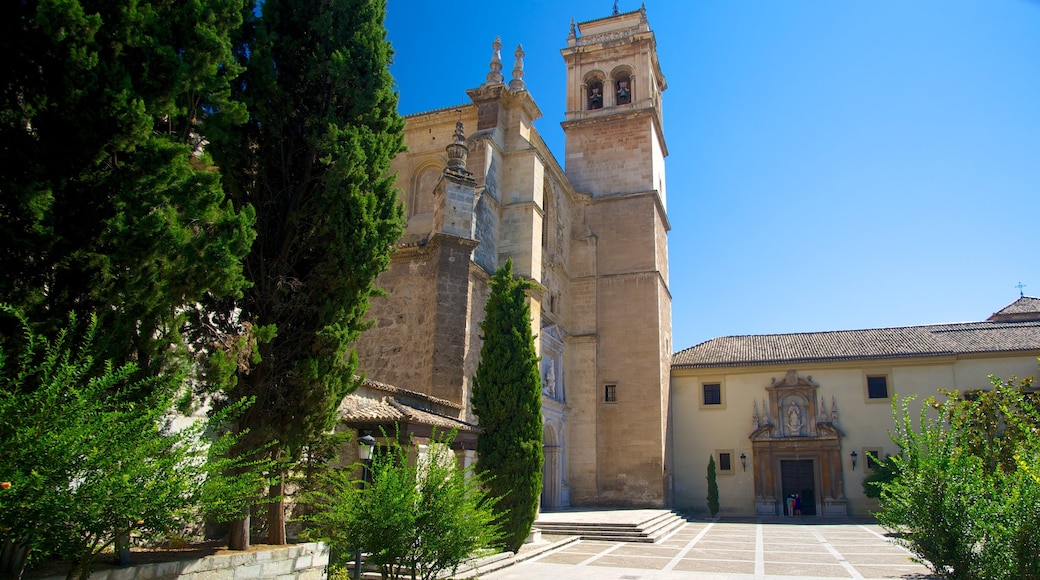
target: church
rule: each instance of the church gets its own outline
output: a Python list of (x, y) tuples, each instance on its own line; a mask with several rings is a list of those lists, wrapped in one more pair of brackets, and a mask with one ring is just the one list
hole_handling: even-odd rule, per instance
[(463, 464), (473, 463), (480, 422), (468, 403), (482, 343), (480, 327), (492, 273), (510, 258), (516, 273), (538, 284), (530, 299), (532, 328), (541, 359), (544, 458), (542, 510), (589, 506), (704, 508), (708, 457), (718, 464), (723, 514), (782, 514), (782, 497), (797, 490), (815, 515), (864, 514), (871, 506), (859, 486), (872, 452), (894, 452), (886, 434), (891, 422), (890, 396), (985, 384), (986, 374), (1034, 375), (1040, 348), (1040, 300), (1024, 298), (987, 321), (963, 328), (940, 326), (829, 333), (721, 338), (672, 354), (671, 296), (668, 284), (668, 221), (665, 171), (666, 145), (661, 103), (667, 86), (645, 8), (572, 25), (561, 50), (566, 86), (563, 165), (547, 147), (534, 125), (542, 114), (524, 84), (524, 50), (507, 51), (496, 38), (482, 82), (466, 91), (467, 103), (405, 117), (407, 150), (392, 162), (407, 217), (407, 229), (379, 283), (388, 295), (373, 299), (369, 314), (374, 323), (356, 345), (366, 384), (342, 404), (344, 426), (361, 431), (409, 433), (421, 443), (435, 429), (458, 429), (455, 451)]

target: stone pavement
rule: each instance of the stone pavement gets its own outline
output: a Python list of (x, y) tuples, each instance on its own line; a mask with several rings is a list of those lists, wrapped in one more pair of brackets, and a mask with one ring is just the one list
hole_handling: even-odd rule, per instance
[(591, 541), (577, 541), (543, 553), (529, 560), (481, 577), (490, 580), (528, 580), (534, 578), (549, 578), (556, 580), (667, 580), (675, 579), (730, 580), (752, 579), (767, 580), (859, 578), (864, 579), (900, 578), (907, 579), (930, 579), (927, 568), (910, 560), (908, 552), (894, 543), (879, 526), (866, 520), (799, 519), (771, 518), (757, 519), (691, 522), (656, 544)]

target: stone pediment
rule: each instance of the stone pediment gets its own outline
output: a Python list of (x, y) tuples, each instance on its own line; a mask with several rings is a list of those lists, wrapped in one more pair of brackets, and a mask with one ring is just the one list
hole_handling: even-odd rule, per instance
[(556, 323), (541, 327), (540, 335), (544, 338), (550, 338), (556, 342), (562, 344), (563, 340), (563, 334)]

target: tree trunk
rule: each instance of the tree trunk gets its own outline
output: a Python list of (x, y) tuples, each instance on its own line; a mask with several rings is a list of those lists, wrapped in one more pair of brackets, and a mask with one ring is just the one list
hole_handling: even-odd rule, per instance
[(276, 482), (269, 489), (269, 496), (275, 500), (268, 504), (268, 544), (275, 545), (282, 545), (286, 544), (284, 493), (284, 478), (280, 475)]
[(229, 538), (229, 549), (234, 550), (248, 550), (250, 546), (250, 514), (248, 505), (243, 511), (242, 517), (234, 520), (230, 523)]

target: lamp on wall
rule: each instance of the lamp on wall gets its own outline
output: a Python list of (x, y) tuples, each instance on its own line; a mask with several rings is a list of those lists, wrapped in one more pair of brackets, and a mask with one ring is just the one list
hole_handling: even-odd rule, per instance
[(856, 451), (852, 451), (850, 455), (851, 455), (852, 466), (853, 470), (854, 471), (856, 467), (858, 455)]
[(364, 432), (367, 433), (358, 439), (359, 447), (359, 459), (362, 461), (371, 461), (373, 448), (376, 443), (375, 439), (369, 432)]
[[(365, 434), (358, 438), (358, 454), (362, 464), (362, 489), (366, 488), (369, 470), (371, 466), (372, 452), (376, 442), (370, 431), (365, 430), (360, 432)], [(358, 546), (355, 555), (355, 559), (353, 573), (353, 580), (359, 580), (361, 576), (362, 560), (362, 547)]]
[(747, 458), (746, 454), (742, 452), (741, 456), (740, 454), (740, 458), (743, 468), (743, 469), (746, 473), (747, 462)]

